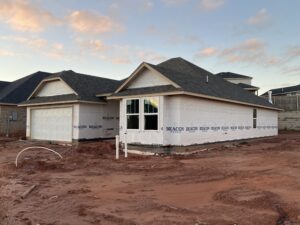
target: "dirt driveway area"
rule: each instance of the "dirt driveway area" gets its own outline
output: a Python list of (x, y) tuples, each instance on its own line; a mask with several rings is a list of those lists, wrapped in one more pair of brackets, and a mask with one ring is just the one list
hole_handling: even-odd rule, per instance
[[(111, 225), (190, 225), (300, 225), (300, 133), (288, 132), (275, 137), (248, 141), (218, 144), (198, 147), (207, 150), (191, 155), (151, 156), (139, 156), (130, 154), (127, 159), (121, 157), (118, 161), (114, 159), (114, 145), (109, 142), (88, 142), (75, 146), (52, 145), (0, 138), (0, 225), (92, 225), (96, 224)], [(64, 156), (62, 160), (45, 151), (31, 150), (23, 154), (18, 168), (15, 168), (14, 161), (17, 154), (21, 149), (36, 145), (48, 147), (56, 150)], [(21, 196), (35, 184), (35, 189), (22, 199)]]

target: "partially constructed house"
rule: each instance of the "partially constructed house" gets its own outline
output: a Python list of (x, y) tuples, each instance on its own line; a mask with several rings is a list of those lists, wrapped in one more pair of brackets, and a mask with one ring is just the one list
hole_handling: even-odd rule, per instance
[(183, 146), (213, 142), (253, 138), (277, 135), (278, 131), (278, 111), (280, 110), (266, 100), (259, 97), (230, 82), (203, 69), (181, 58), (173, 58), (157, 65), (142, 63), (133, 73), (108, 99), (120, 100), (120, 138), (122, 142), (138, 146)]
[(64, 71), (54, 74), (41, 81), (37, 87), (28, 98), (28, 99), (20, 104), (21, 107), (27, 107), (27, 124), (26, 135), (28, 139), (70, 142), (75, 141), (96, 139), (103, 138), (112, 138), (119, 133), (119, 103), (116, 101), (107, 101), (106, 96), (112, 94), (120, 84), (120, 81), (113, 80), (104, 78), (76, 73), (72, 71)]

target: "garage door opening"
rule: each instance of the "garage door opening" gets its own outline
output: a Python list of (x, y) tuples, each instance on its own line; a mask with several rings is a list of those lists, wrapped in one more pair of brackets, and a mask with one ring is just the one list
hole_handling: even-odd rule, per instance
[(36, 109), (32, 109), (30, 113), (31, 113), (30, 135), (31, 139), (55, 141), (70, 142), (72, 141), (72, 107), (66, 107), (62, 108), (56, 108)]

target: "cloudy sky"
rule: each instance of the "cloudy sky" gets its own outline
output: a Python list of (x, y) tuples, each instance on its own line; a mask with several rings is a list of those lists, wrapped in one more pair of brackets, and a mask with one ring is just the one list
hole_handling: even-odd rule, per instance
[(261, 87), (261, 92), (271, 88), (300, 84), (300, 0), (152, 0), (0, 0), (0, 80), (14, 80), (37, 71), (43, 71), (54, 72), (71, 69), (77, 72), (118, 79), (125, 78), (143, 61), (158, 63), (168, 58), (180, 56), (214, 73), (225, 71), (230, 71), (247, 75), (254, 76), (253, 84)]

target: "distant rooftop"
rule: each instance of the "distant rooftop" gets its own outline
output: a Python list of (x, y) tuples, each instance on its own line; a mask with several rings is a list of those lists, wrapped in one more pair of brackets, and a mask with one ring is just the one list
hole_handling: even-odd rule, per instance
[(235, 73), (229, 72), (220, 72), (222, 73), (217, 73), (216, 75), (225, 79), (231, 79), (229, 78), (235, 79), (240, 78), (244, 79), (242, 78), (247, 79), (252, 79), (252, 77), (248, 76)]
[(259, 90), (259, 87), (258, 87), (251, 85), (243, 83), (238, 83), (237, 85), (243, 88), (243, 89), (254, 90)]
[[(294, 85), (296, 86), (292, 86), (279, 88), (268, 90), (271, 91), (272, 91), (272, 95), (283, 95), (289, 93), (296, 92), (300, 92), (300, 85)], [(265, 94), (261, 94), (264, 95), (268, 95), (268, 92), (263, 93)]]

